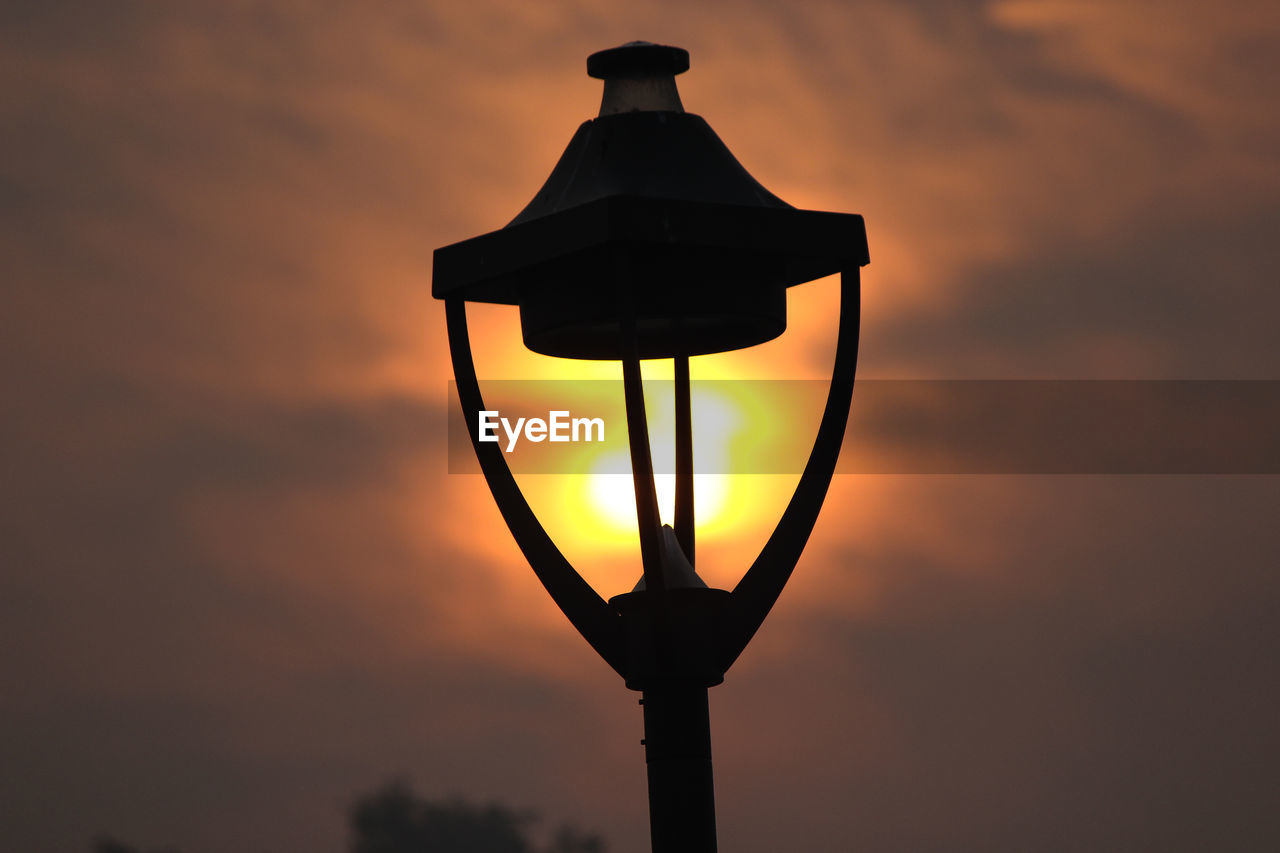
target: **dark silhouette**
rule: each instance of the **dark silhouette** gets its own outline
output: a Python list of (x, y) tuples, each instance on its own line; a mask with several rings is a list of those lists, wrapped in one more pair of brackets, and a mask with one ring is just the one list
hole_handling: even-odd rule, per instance
[[(539, 819), (533, 812), (516, 811), (500, 804), (478, 806), (459, 799), (442, 802), (430, 801), (417, 796), (405, 781), (395, 780), (356, 800), (350, 811), (350, 853), (605, 853), (606, 845), (601, 837), (569, 825), (557, 826), (547, 846), (536, 845), (527, 835), (527, 829)], [(176, 848), (157, 848), (146, 851), (107, 836), (92, 840), (90, 853), (180, 853)]]
[(382, 789), (357, 801), (351, 812), (352, 853), (427, 853), (431, 851), (473, 851), (488, 853), (528, 853), (530, 847), (523, 835), (523, 828), (530, 818), (497, 805), (478, 807), (459, 801), (443, 804), (417, 799), (404, 782), (392, 782)]
[(356, 801), (351, 812), (351, 853), (603, 853), (605, 846), (601, 838), (566, 825), (557, 828), (549, 847), (537, 848), (527, 837), (526, 830), (537, 819), (532, 813), (515, 811), (497, 804), (478, 806), (460, 800), (433, 802), (417, 797), (405, 782), (397, 780), (389, 783), (379, 790)]
[[(684, 111), (674, 78), (689, 68), (689, 53), (682, 48), (637, 41), (594, 53), (587, 60), (588, 75), (605, 81), (599, 116), (582, 123), (534, 199), (505, 227), (434, 250), (432, 294), (445, 302), (446, 329), (458, 395), (479, 465), (504, 520), (535, 575), (570, 622), (629, 688), (642, 693), (652, 850), (717, 851), (708, 695), (763, 623), (800, 558), (828, 492), (845, 433), (855, 380), (860, 320), (860, 268), (869, 262), (864, 221), (859, 215), (796, 209), (769, 192), (744, 169), (703, 118)], [(481, 436), (479, 415), (487, 410), (478, 383), (467, 324), (467, 302), (519, 305), (523, 343), (533, 352), (560, 357), (621, 361), (644, 586), (604, 601), (552, 541), (523, 494), (500, 447)], [(840, 273), (840, 305), (837, 346), (829, 394), (813, 448), (791, 500), (766, 544), (733, 590), (708, 588), (695, 574), (695, 518), (689, 357), (749, 347), (775, 338), (786, 329), (786, 288)], [(675, 527), (664, 532), (658, 509), (640, 361), (669, 358), (673, 360), (676, 422)]]

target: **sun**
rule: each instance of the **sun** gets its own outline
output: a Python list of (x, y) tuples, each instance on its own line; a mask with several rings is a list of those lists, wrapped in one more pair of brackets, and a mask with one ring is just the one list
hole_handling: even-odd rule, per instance
[[(695, 384), (690, 398), (693, 411), (695, 471), (704, 471), (694, 475), (694, 514), (699, 528), (715, 527), (724, 521), (730, 493), (730, 463), (728, 448), (732, 439), (745, 422), (740, 406), (722, 392)], [(636, 503), (629, 456), (626, 451), (616, 451), (599, 455), (589, 467), (583, 496), (590, 513), (607, 534), (634, 536), (637, 524)], [(661, 520), (671, 524), (674, 516), (675, 475), (674, 415), (670, 400), (663, 395), (647, 401), (654, 480)]]
[[(615, 473), (619, 462), (628, 464), (626, 458), (618, 459), (603, 456), (597, 469), (587, 477), (587, 499), (599, 522), (611, 533), (635, 533), (637, 522), (636, 502), (632, 475)], [(694, 513), (699, 525), (715, 524), (725, 508), (727, 491), (726, 476), (711, 474), (694, 474)], [(671, 524), (674, 516), (675, 478), (673, 474), (655, 474), (654, 481), (660, 516), (664, 523)]]
[[(691, 388), (694, 470), (694, 507), (699, 572), (710, 583), (732, 584), (744, 561), (749, 562), (767, 537), (795, 485), (799, 469), (790, 467), (799, 433), (807, 434), (810, 425), (804, 422), (812, 403), (809, 385), (768, 380), (754, 381), (718, 377), (694, 380)], [(638, 552), (638, 524), (625, 419), (606, 412), (606, 434), (607, 442), (562, 445), (571, 456), (562, 460), (562, 476), (524, 478), (530, 500), (588, 582), (606, 590), (616, 587), (616, 572), (624, 568), (629, 575)], [(674, 397), (671, 379), (646, 377), (645, 394), (651, 452), (660, 519), (670, 525), (674, 520)]]

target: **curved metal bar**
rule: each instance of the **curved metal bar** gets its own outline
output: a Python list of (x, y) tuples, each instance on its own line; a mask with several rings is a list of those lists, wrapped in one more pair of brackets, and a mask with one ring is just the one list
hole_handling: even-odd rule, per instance
[(622, 324), (628, 349), (623, 360), (624, 390), (629, 446), (637, 511), (638, 529), (646, 590), (660, 598), (665, 591), (661, 551), (661, 522), (657, 501), (636, 330), (633, 316), (627, 315)]
[(690, 374), (689, 356), (681, 355), (674, 358), (675, 429), (676, 433), (675, 464), (674, 526), (676, 537), (690, 564), (695, 566), (695, 527)]
[(521, 492), (497, 443), (479, 442), (478, 412), (485, 410), (470, 348), (465, 303), (461, 298), (448, 298), (446, 302), (447, 329), (451, 356), (461, 405), (479, 464), (498, 507), (517, 544), (539, 580), (571, 623), (614, 670), (625, 677), (626, 644), (621, 617), (581, 578), (547, 534)]
[(860, 270), (856, 266), (841, 272), (840, 316), (837, 347), (830, 390), (813, 449), (794, 493), (778, 524), (757, 558), (734, 589), (723, 626), (721, 649), (723, 668), (727, 669), (737, 658), (765, 619), (795, 567), (817, 520), (836, 466), (849, 414), (857, 364), (860, 318)]

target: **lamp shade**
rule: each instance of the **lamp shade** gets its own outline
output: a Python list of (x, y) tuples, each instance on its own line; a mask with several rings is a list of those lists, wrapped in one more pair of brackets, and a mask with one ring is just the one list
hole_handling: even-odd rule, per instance
[(633, 327), (641, 359), (728, 351), (768, 341), (786, 329), (786, 287), (867, 262), (865, 230), (860, 216), (795, 209), (768, 191), (745, 170), (702, 117), (683, 111), (673, 76), (688, 67), (688, 53), (677, 48), (637, 42), (591, 55), (587, 72), (606, 81), (600, 115), (581, 124), (541, 189), (505, 228), (436, 250), (432, 291), (436, 297), (519, 305), (525, 346), (538, 353), (572, 358), (621, 359), (627, 329)]

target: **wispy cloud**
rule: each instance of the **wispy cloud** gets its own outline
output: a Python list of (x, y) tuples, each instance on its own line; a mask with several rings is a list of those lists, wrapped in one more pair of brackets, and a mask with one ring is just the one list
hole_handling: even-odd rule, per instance
[[(608, 830), (615, 850), (643, 850), (643, 774), (628, 697), (561, 621), (523, 566), (477, 478), (447, 477), (443, 429), (447, 364), (441, 312), (429, 295), (432, 249), (500, 226), (528, 201), (600, 94), (582, 64), (587, 53), (638, 37), (684, 45), (694, 56), (681, 92), (763, 184), (797, 205), (865, 213), (871, 237), (862, 359), (867, 374), (937, 377), (1273, 378), (1279, 118), (1273, 107), (1280, 19), (1265, 3), (922, 2), (558, 3), (76, 3), (9, 3), (0, 15), (0, 256), (4, 256), (0, 357), (6, 404), (0, 660), (4, 668), (5, 827), (25, 851), (72, 849), (104, 831), (207, 849), (337, 847), (344, 796), (402, 770), (429, 792), (498, 796)], [(1275, 502), (1270, 480), (1011, 482), (841, 477), (796, 582), (715, 702), (724, 837), (743, 849), (778, 849), (771, 831), (807, 828), (813, 849), (845, 849), (855, 833), (886, 846), (1021, 849), (1060, 836), (1062, 848), (1176, 846), (1233, 826), (1242, 844), (1278, 836), (1260, 796), (1275, 780), (1246, 761), (1245, 734), (1269, 731), (1260, 715), (1275, 693), (1262, 661), (1275, 642), (1258, 613), (1274, 599), (1275, 536), (1259, 512)], [(817, 286), (794, 295), (790, 337), (726, 360), (728, 374), (816, 377), (826, 369), (831, 296)], [(475, 338), (488, 376), (546, 375), (508, 339), (512, 323), (485, 312)], [(563, 531), (555, 490), (537, 488), (540, 509)], [(1098, 820), (1083, 827), (1061, 803), (1085, 803)], [(786, 499), (775, 482), (760, 502)], [(593, 579), (623, 573), (590, 564)]]

